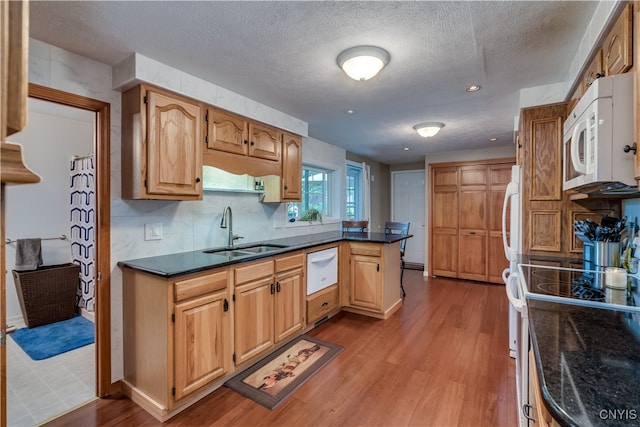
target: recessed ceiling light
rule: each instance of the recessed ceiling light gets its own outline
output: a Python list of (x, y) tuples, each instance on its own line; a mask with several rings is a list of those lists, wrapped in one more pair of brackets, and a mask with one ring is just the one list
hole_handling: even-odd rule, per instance
[(403, 149), (404, 151), (408, 151), (411, 149), (408, 147), (404, 147)]
[(492, 143), (493, 142), (498, 141), (498, 139), (499, 138), (493, 137), (489, 139)]
[(477, 91), (481, 89), (481, 86), (479, 85), (472, 85), (464, 89), (468, 92), (473, 92)]
[(351, 115), (355, 114), (356, 111), (353, 109), (349, 109), (345, 111), (347, 113), (345, 114)]

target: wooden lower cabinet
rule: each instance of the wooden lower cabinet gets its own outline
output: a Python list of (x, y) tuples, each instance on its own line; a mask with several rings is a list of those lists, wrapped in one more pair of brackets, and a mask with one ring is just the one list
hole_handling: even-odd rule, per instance
[(135, 270), (123, 268), (124, 372), (125, 389), (132, 399), (160, 419), (168, 415), (170, 411), (180, 406), (198, 391), (220, 379), (232, 371), (231, 354), (231, 317), (229, 293), (231, 276), (229, 270), (225, 268), (181, 277), (177, 279), (169, 279)]
[(175, 361), (175, 399), (178, 400), (203, 386), (224, 375), (230, 371), (229, 355), (230, 351), (229, 304), (226, 290), (193, 299), (175, 306), (175, 349), (174, 353)]
[(235, 342), (234, 362), (237, 366), (268, 350), (274, 345), (273, 310), (273, 274), (266, 277), (258, 278), (240, 286), (236, 286), (234, 295), (235, 303), (235, 326), (234, 330)]
[(541, 389), (533, 352), (529, 351), (529, 403), (530, 407), (529, 414), (530, 418), (529, 427), (560, 427), (560, 425), (552, 416), (546, 408), (542, 400)]
[(305, 325), (304, 316), (304, 263), (305, 257), (303, 253), (289, 254), (266, 261), (245, 264), (234, 269), (235, 279), (235, 347), (234, 358), (236, 367), (261, 356), (277, 344), (303, 330)]
[(399, 242), (389, 244), (349, 242), (348, 249), (349, 272), (347, 305), (345, 309), (349, 311), (360, 312), (372, 316), (386, 319), (401, 306), (402, 302), (400, 287), (400, 255)]

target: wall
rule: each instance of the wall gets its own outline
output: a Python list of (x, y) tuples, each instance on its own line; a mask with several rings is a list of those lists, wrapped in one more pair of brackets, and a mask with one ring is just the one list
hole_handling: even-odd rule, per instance
[[(40, 175), (42, 179), (40, 183), (22, 186), (6, 186), (6, 236), (14, 240), (20, 238), (49, 238), (63, 235), (70, 236), (70, 164), (74, 155), (83, 155), (93, 152), (94, 113), (67, 107), (63, 107), (44, 101), (29, 99), (28, 125), (20, 132), (11, 136), (11, 142), (22, 144), (27, 166)], [(19, 326), (23, 324), (22, 314), (16, 293), (12, 272), (14, 268), (16, 243), (6, 245), (6, 305), (7, 324)], [(43, 265), (49, 265), (68, 263), (72, 260), (70, 240), (44, 240), (42, 244)]]
[(425, 197), (425, 212), (427, 217), (425, 221), (425, 266), (424, 275), (428, 277), (429, 247), (429, 231), (430, 227), (429, 220), (429, 197), (428, 197), (430, 186), (429, 165), (437, 163), (471, 161), (491, 159), (515, 157), (515, 146), (503, 146), (488, 149), (478, 150), (470, 150), (432, 154), (425, 157), (425, 189), (427, 197)]
[(364, 162), (370, 165), (371, 185), (370, 191), (371, 195), (371, 207), (370, 230), (374, 232), (384, 232), (383, 226), (385, 221), (389, 220), (390, 216), (390, 177), (389, 166), (358, 155), (353, 153), (347, 152), (346, 159), (352, 161), (360, 163)]
[[(30, 39), (29, 78), (30, 82), (111, 103), (111, 324), (112, 382), (123, 378), (122, 323), (122, 276), (120, 268), (116, 265), (118, 261), (225, 245), (225, 230), (219, 227), (222, 211), (227, 204), (232, 207), (234, 215), (234, 232), (245, 237), (242, 243), (338, 229), (339, 223), (328, 223), (308, 226), (288, 227), (281, 218), (284, 204), (261, 204), (256, 194), (206, 192), (203, 201), (191, 202), (122, 200), (120, 196), (121, 96), (120, 92), (112, 90), (112, 71), (111, 67), (36, 40)], [(335, 166), (344, 172), (345, 151), (312, 138), (304, 138), (303, 143), (303, 159)], [(144, 224), (162, 223), (164, 239), (153, 241), (144, 241)], [(260, 109), (254, 101), (234, 97), (238, 105), (261, 110), (266, 122), (270, 113), (280, 121), (286, 121), (282, 113), (271, 111), (267, 107)], [(304, 123), (291, 119), (292, 126), (301, 127)], [(172, 69), (184, 77), (185, 73)]]

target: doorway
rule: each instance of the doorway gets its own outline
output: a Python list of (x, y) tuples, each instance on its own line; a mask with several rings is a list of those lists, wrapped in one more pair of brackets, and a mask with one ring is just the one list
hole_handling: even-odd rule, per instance
[(425, 228), (425, 174), (424, 170), (410, 170), (406, 171), (394, 171), (391, 173), (392, 203), (392, 221), (406, 221), (410, 222), (410, 233), (414, 236), (407, 240), (404, 258), (408, 268), (424, 268)]
[(94, 249), (95, 257), (95, 346), (94, 358), (95, 370), (95, 381), (94, 396), (104, 397), (116, 391), (111, 385), (110, 306), (110, 151), (110, 105), (104, 102), (37, 85), (29, 84), (29, 97), (92, 112), (95, 118), (93, 129), (93, 150), (95, 157), (95, 184), (96, 200), (95, 229), (95, 245)]

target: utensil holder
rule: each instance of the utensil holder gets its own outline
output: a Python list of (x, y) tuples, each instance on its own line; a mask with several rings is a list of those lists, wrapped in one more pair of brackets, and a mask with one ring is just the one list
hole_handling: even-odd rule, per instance
[(594, 243), (594, 252), (593, 263), (598, 267), (620, 267), (620, 242), (608, 242), (598, 241)]

